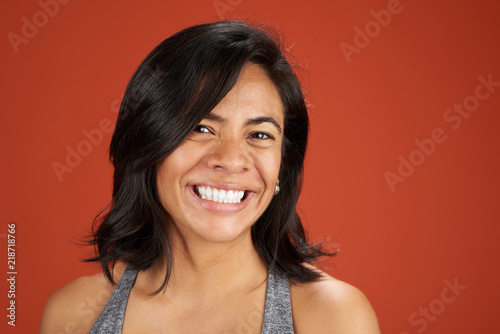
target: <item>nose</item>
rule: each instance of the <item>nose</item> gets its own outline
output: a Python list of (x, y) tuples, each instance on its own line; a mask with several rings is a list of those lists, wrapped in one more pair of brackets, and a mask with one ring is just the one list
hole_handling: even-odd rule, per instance
[(216, 146), (207, 159), (207, 163), (210, 168), (212, 168), (233, 174), (243, 172), (249, 170), (251, 166), (251, 159), (248, 151), (245, 147), (245, 143), (240, 142), (237, 140), (228, 138), (224, 140), (219, 140)]

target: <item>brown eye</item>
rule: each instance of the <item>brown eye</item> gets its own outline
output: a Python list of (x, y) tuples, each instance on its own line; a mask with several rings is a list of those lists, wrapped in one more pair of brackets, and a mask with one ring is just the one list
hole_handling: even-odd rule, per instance
[(264, 132), (256, 132), (251, 134), (251, 138), (252, 138), (260, 140), (265, 140), (269, 139), (274, 140), (274, 137), (269, 134), (268, 134)]
[(194, 130), (194, 132), (201, 133), (212, 133), (209, 129), (209, 128), (203, 125), (198, 125)]

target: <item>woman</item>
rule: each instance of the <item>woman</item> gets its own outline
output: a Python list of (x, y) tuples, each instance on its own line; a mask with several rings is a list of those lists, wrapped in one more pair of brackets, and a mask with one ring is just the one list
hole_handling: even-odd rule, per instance
[(57, 290), (48, 300), (42, 317), (41, 333), (77, 332), (110, 333), (379, 333), (376, 317), (369, 303), (360, 291), (327, 275), (309, 264), (324, 254), (319, 246), (307, 244), (301, 222), (295, 210), (299, 194), (308, 134), (308, 115), (298, 80), (284, 57), (272, 32), (239, 22), (220, 22), (195, 26), (181, 31), (162, 42), (146, 57), (133, 76), (125, 93), (110, 147), (110, 157), (114, 167), (113, 199), (109, 211), (103, 215), (92, 241), (99, 253), (90, 261), (100, 262), (104, 273), (80, 278)]

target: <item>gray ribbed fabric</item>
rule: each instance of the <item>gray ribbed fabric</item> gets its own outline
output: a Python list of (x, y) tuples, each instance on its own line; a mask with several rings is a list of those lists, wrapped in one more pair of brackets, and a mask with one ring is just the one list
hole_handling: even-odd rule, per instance
[[(293, 326), (290, 295), (288, 280), (285, 276), (280, 275), (277, 271), (270, 270), (268, 274), (264, 317), (262, 334), (294, 334)], [(122, 331), (122, 327), (127, 303), (129, 295), (137, 275), (137, 271), (127, 268), (123, 274), (106, 305), (88, 334), (106, 333), (107, 334), (120, 334)]]
[(131, 267), (127, 267), (115, 288), (110, 298), (88, 334), (98, 334), (102, 333), (111, 334), (118, 334), (122, 332), (122, 327), (127, 303), (129, 295), (137, 274), (137, 271), (129, 269)]
[(278, 271), (274, 270), (269, 270), (267, 282), (265, 308), (264, 319), (263, 323), (262, 334), (294, 334), (293, 327), (291, 304), (289, 286), (287, 277), (280, 275)]

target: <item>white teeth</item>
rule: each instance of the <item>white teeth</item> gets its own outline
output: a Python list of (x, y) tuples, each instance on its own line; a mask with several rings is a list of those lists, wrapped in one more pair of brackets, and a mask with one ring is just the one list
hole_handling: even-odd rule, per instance
[(219, 191), (218, 202), (221, 203), (225, 201), (225, 197), (226, 191), (222, 189), (220, 190)]
[(244, 197), (244, 191), (237, 191), (229, 190), (227, 191), (223, 189), (212, 188), (208, 186), (207, 187), (201, 186), (195, 186), (195, 190), (197, 190), (197, 194), (203, 199), (221, 203), (240, 203), (242, 198)]

